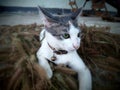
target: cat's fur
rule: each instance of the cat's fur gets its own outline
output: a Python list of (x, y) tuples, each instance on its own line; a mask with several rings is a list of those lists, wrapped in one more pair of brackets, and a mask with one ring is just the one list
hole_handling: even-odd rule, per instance
[[(56, 16), (56, 17), (52, 15), (43, 9), (44, 8), (39, 7), (39, 11), (42, 16), (42, 17), (44, 24), (45, 28), (42, 31), (40, 35), (40, 40), (43, 39), (42, 42), (41, 46), (37, 53), (37, 57), (39, 61), (39, 63), (45, 70), (49, 79), (50, 78), (53, 76), (53, 73), (49, 64), (47, 60), (49, 60), (54, 63), (57, 64), (62, 64), (67, 65), (77, 72), (78, 74), (79, 86), (79, 90), (91, 90), (92, 86), (91, 74), (89, 70), (84, 63), (77, 53), (77, 51), (76, 51), (80, 46), (81, 36), (80, 38), (81, 31), (77, 26), (76, 19), (77, 21), (77, 17), (81, 11), (79, 10), (75, 13), (68, 16)], [(60, 49), (65, 50), (69, 53), (66, 54), (59, 55), (54, 53), (53, 52), (53, 51), (48, 44), (48, 43), (57, 50), (61, 50)], [(69, 37), (65, 39), (62, 35), (66, 34), (65, 33), (69, 34)], [(56, 60), (54, 61), (52, 61), (51, 58), (53, 55), (54, 54), (56, 58)]]

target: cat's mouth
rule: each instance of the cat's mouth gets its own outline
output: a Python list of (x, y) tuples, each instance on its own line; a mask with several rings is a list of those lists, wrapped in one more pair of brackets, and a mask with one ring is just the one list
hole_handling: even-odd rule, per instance
[(72, 47), (67, 49), (69, 50), (65, 49), (69, 52), (75, 51), (79, 49), (79, 45), (78, 47)]
[(70, 52), (78, 50), (74, 48), (72, 49), (67, 50)]
[(71, 49), (67, 50), (63, 49), (65, 50), (61, 49), (57, 49), (59, 50), (55, 50), (54, 53), (59, 54), (57, 55), (66, 54), (70, 52), (76, 51), (78, 49)]

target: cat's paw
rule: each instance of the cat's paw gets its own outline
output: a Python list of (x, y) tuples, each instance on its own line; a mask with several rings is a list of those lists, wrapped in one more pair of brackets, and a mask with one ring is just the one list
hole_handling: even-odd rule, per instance
[(51, 79), (53, 75), (53, 73), (51, 69), (47, 69), (47, 75), (49, 79)]

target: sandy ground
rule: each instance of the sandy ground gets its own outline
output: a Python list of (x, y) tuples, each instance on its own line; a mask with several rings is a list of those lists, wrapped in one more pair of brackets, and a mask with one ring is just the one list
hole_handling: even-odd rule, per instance
[[(19, 13), (15, 14), (17, 13), (10, 13), (12, 14), (8, 13), (10, 14), (6, 13), (8, 14), (3, 13), (5, 14), (0, 14), (0, 25), (12, 25), (13, 26), (14, 25), (23, 24), (23, 25), (35, 23), (40, 24), (42, 24), (42, 20), (41, 22), (39, 15), (35, 14), (30, 14), (26, 13), (28, 14)], [(86, 26), (91, 26), (95, 25), (100, 26), (110, 26), (111, 29), (110, 32), (115, 33), (119, 33), (120, 35), (120, 23), (116, 22), (110, 22), (104, 21), (99, 17), (80, 17), (79, 19), (79, 23), (84, 24), (88, 25)]]

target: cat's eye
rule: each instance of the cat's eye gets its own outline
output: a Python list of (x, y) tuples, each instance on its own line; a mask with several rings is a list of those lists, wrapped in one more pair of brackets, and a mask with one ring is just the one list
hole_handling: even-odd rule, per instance
[(82, 34), (78, 33), (77, 37), (80, 37), (81, 35)]
[(70, 38), (70, 35), (66, 33), (61, 36), (64, 36), (62, 37), (66, 39)]

